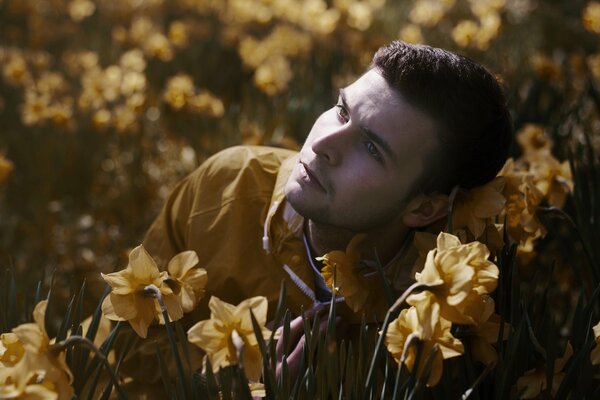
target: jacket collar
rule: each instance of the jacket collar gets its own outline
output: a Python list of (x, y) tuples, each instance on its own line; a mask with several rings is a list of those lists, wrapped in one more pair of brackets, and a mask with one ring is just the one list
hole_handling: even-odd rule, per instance
[(287, 230), (291, 236), (300, 238), (302, 234), (302, 230), (304, 219), (301, 215), (297, 213), (285, 199), (284, 190), (285, 185), (294, 167), (298, 162), (299, 158), (299, 153), (283, 161), (278, 172), (274, 188), (265, 221), (262, 241), (264, 250), (269, 253), (273, 247), (274, 243), (271, 234), (271, 226), (274, 215), (281, 211), (283, 219), (287, 224)]

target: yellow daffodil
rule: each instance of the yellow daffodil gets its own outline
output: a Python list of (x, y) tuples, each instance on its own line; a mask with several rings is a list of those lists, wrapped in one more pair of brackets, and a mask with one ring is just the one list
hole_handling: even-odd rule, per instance
[(407, 300), (408, 303), (417, 307), (421, 313), (434, 303), (440, 303), (440, 315), (452, 322), (463, 324), (477, 324), (486, 320), (493, 311), (494, 307), (493, 300), (487, 295), (495, 290), (497, 282), (499, 271), (496, 265), (488, 260), (490, 253), (486, 246), (478, 242), (474, 242), (463, 245), (456, 236), (442, 232), (437, 236), (437, 248), (429, 252), (422, 272), (416, 274), (416, 281), (428, 285), (429, 289), (420, 293), (410, 295)]
[(545, 132), (542, 126), (534, 124), (527, 124), (522, 128), (521, 128), (517, 134), (517, 140), (524, 154), (528, 154), (544, 150), (550, 150), (553, 146), (552, 140)]
[(158, 318), (162, 323), (162, 315), (160, 305), (149, 290), (149, 286), (160, 292), (168, 313), (171, 320), (178, 320), (184, 315), (178, 297), (165, 281), (168, 277), (167, 272), (159, 272), (157, 265), (141, 244), (129, 253), (129, 264), (125, 269), (118, 272), (107, 274), (102, 274), (103, 279), (111, 286), (112, 291), (105, 299), (102, 305), (102, 311), (107, 318), (114, 321), (123, 321), (127, 320), (139, 336), (146, 338), (148, 328), (154, 319)]
[[(498, 355), (494, 346), (497, 342), (499, 336), (501, 320), (499, 314), (494, 314), (489, 317), (489, 319), (479, 326), (472, 326), (467, 334), (473, 359), (481, 362), (486, 365), (496, 365), (498, 360)], [(507, 340), (509, 335), (510, 325), (505, 321), (503, 325), (502, 339)]]
[(567, 195), (573, 190), (573, 184), (572, 175), (568, 161), (559, 162), (549, 151), (541, 151), (529, 155), (526, 160), (529, 164), (529, 173), (532, 175), (534, 184), (551, 206), (562, 208), (566, 200)]
[(179, 295), (183, 312), (188, 313), (194, 309), (203, 295), (207, 280), (207, 273), (205, 269), (197, 267), (195, 268), (199, 260), (195, 251), (185, 251), (174, 256), (169, 263), (167, 269), (169, 274), (176, 282), (180, 286)]
[(22, 344), (14, 333), (5, 333), (0, 335), (0, 365), (5, 368), (14, 366), (23, 356), (25, 350)]
[(517, 163), (510, 158), (499, 173), (506, 179), (506, 184), (504, 188), (504, 195), (506, 199), (506, 219), (507, 223), (506, 228), (510, 236), (516, 240), (523, 243), (530, 238), (536, 239), (545, 235), (546, 231), (544, 227), (536, 216), (536, 210), (543, 198), (543, 194), (534, 184), (533, 176), (526, 171), (523, 166)]
[[(461, 342), (452, 336), (450, 330), (452, 323), (442, 318), (428, 318), (424, 316), (418, 317), (416, 308), (403, 309), (398, 318), (391, 322), (386, 333), (385, 342), (388, 350), (397, 362), (403, 361), (409, 370), (413, 371), (417, 353), (413, 344), (407, 349), (405, 356), (405, 360), (401, 360), (410, 335), (415, 336), (421, 343), (421, 354), (416, 374), (417, 378), (423, 378), (428, 375), (427, 386), (435, 386), (439, 381), (443, 368), (443, 360), (458, 356), (464, 352), (464, 348)], [(434, 352), (430, 370), (426, 370), (426, 359)], [(437, 305), (430, 309), (434, 314)], [(435, 345), (438, 350), (433, 350)]]
[[(211, 318), (197, 323), (187, 331), (189, 341), (204, 350), (209, 358), (215, 373), (221, 368), (241, 363), (249, 380), (257, 382), (261, 375), (262, 357), (253, 328), (250, 311), (251, 310), (262, 329), (263, 338), (267, 338), (272, 334), (270, 330), (264, 327), (266, 322), (268, 302), (265, 297), (259, 296), (244, 300), (236, 306), (222, 301), (218, 298), (213, 296), (208, 303), (211, 311)], [(241, 361), (237, 356), (240, 351)]]
[(594, 365), (600, 364), (600, 322), (593, 327), (593, 331), (596, 344), (595, 348), (591, 351), (590, 355), (591, 363)]
[[(547, 388), (547, 369), (545, 365), (528, 371), (516, 381), (517, 391), (520, 399), (532, 399), (537, 397), (541, 392)], [(568, 342), (564, 353), (562, 357), (556, 359), (554, 364), (551, 394), (554, 397), (564, 378), (565, 374), (562, 370), (567, 362), (571, 357), (573, 353), (573, 349), (570, 343)]]
[(483, 234), (490, 219), (498, 215), (503, 210), (506, 201), (502, 193), (504, 185), (504, 178), (498, 177), (485, 185), (474, 188), (465, 193), (458, 193), (454, 203), (452, 218), (454, 229), (467, 228), (477, 240)]
[[(364, 308), (369, 295), (369, 290), (361, 276), (359, 265), (360, 261), (360, 255), (355, 247), (365, 238), (364, 233), (353, 237), (347, 247), (345, 252), (337, 250), (328, 253), (317, 259), (323, 261), (324, 266), (321, 272), (327, 286), (337, 291), (340, 295), (344, 296), (345, 301), (352, 310), (356, 312)], [(334, 283), (334, 271), (335, 270), (336, 280)]]
[[(73, 390), (70, 384), (74, 378), (65, 362), (64, 354), (53, 349), (44, 324), (47, 301), (44, 300), (37, 304), (33, 312), (34, 322), (20, 325), (13, 329), (14, 334), (24, 350), (20, 358), (13, 366), (9, 366), (0, 370), (0, 398), (32, 398), (70, 400), (73, 395)], [(11, 346), (17, 345), (13, 342)], [(11, 342), (16, 338), (12, 337)]]
[(14, 168), (14, 166), (12, 162), (4, 157), (1, 153), (0, 155), (0, 184), (4, 183), (7, 180), (11, 173)]

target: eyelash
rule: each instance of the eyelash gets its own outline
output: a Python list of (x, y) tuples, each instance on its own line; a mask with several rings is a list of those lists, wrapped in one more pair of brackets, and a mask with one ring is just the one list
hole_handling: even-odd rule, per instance
[(344, 106), (341, 102), (339, 102), (334, 106), (338, 108), (337, 113), (338, 117), (344, 122), (348, 122), (349, 118), (349, 116), (348, 112)]
[(364, 145), (366, 149), (369, 154), (370, 155), (378, 161), (382, 161), (382, 157), (374, 143), (371, 141), (363, 141)]
[[(377, 161), (382, 162), (383, 160), (379, 151), (374, 143), (369, 140), (363, 142), (366, 149), (370, 156), (377, 160)], [(345, 123), (349, 121), (349, 116), (348, 112), (341, 101), (340, 99), (335, 106), (337, 109), (338, 107), (337, 114), (341, 121)]]

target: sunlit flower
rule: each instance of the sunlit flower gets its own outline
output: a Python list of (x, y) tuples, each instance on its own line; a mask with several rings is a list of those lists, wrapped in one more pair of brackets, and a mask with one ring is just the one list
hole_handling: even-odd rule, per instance
[(407, 24), (401, 28), (399, 34), (399, 38), (404, 42), (417, 44), (425, 42), (420, 26), (415, 24)]
[(119, 64), (124, 70), (129, 71), (143, 72), (146, 67), (146, 62), (144, 58), (143, 52), (139, 49), (132, 49), (122, 54), (119, 60)]
[(600, 82), (600, 54), (592, 54), (587, 58), (587, 62), (589, 69), (596, 81)]
[(136, 113), (134, 109), (126, 105), (118, 105), (113, 110), (113, 124), (118, 132), (123, 133), (134, 131), (137, 127), (137, 117)]
[(553, 146), (553, 141), (546, 133), (542, 126), (535, 124), (525, 124), (517, 133), (517, 141), (525, 154), (531, 153), (542, 150), (550, 150)]
[(143, 43), (144, 50), (149, 56), (160, 59), (162, 61), (169, 61), (173, 58), (174, 54), (170, 43), (168, 39), (161, 33), (155, 32), (148, 37)]
[(520, 170), (512, 159), (509, 159), (498, 174), (505, 178), (506, 183), (504, 189), (504, 195), (506, 199), (506, 209), (505, 207), (507, 225), (506, 228), (510, 236), (516, 240), (523, 243), (530, 238), (536, 239), (545, 235), (546, 231), (536, 215), (537, 208), (543, 198), (543, 193), (535, 186), (532, 175), (525, 171)]
[(92, 123), (93, 125), (96, 129), (100, 130), (104, 129), (110, 125), (112, 117), (110, 112), (106, 109), (100, 109), (95, 112), (92, 116)]
[[(20, 325), (13, 329), (13, 333), (22, 345), (23, 351), (20, 359), (12, 366), (0, 369), (0, 398), (52, 398), (62, 400), (70, 400), (73, 395), (73, 390), (70, 384), (74, 378), (65, 362), (64, 354), (53, 350), (44, 324), (47, 301), (45, 300), (37, 304), (33, 312), (34, 322)], [(14, 342), (11, 346), (17, 346)]]
[[(416, 336), (421, 342), (421, 353), (416, 376), (423, 379), (428, 373), (427, 386), (433, 386), (437, 384), (442, 374), (443, 366), (443, 360), (461, 355), (464, 351), (463, 344), (457, 339), (453, 337), (450, 331), (452, 323), (444, 319), (436, 317), (430, 319), (426, 316), (419, 318), (416, 308), (403, 309), (398, 318), (390, 323), (386, 332), (385, 343), (388, 350), (397, 362), (403, 361), (409, 370), (413, 371), (417, 354), (414, 344), (406, 351), (406, 359), (402, 361), (402, 355), (410, 335)], [(433, 360), (430, 371), (425, 370), (427, 357), (434, 351), (434, 346), (438, 346), (437, 350), (433, 356)], [(429, 310), (435, 313), (435, 306)]]
[(107, 274), (101, 274), (103, 279), (111, 286), (112, 291), (105, 299), (102, 305), (102, 311), (107, 318), (117, 322), (127, 320), (138, 335), (145, 339), (149, 325), (162, 314), (159, 303), (147, 289), (148, 286), (152, 285), (159, 290), (171, 320), (178, 320), (184, 315), (178, 297), (168, 285), (164, 282), (167, 278), (167, 271), (159, 272), (157, 265), (141, 244), (129, 253), (129, 263), (126, 268), (118, 272)]
[(409, 14), (410, 19), (413, 23), (430, 27), (436, 25), (442, 19), (449, 9), (450, 9), (454, 6), (455, 0), (417, 0), (414, 4)]
[(347, 11), (348, 15), (347, 22), (350, 27), (363, 31), (367, 30), (370, 26), (373, 18), (372, 14), (372, 10), (366, 3), (360, 2), (354, 2), (350, 4)]
[(600, 364), (600, 322), (593, 327), (593, 331), (596, 344), (595, 348), (591, 351), (590, 355), (591, 363), (594, 365)]
[[(317, 259), (322, 261), (324, 266), (321, 272), (327, 286), (344, 297), (345, 301), (355, 313), (364, 308), (369, 295), (369, 289), (367, 288), (361, 275), (360, 262), (361, 260), (360, 255), (356, 247), (365, 237), (364, 233), (353, 237), (347, 247), (345, 252), (337, 250), (332, 251)], [(335, 272), (335, 283), (334, 280), (334, 270)]]
[[(190, 342), (201, 348), (207, 353), (215, 373), (221, 368), (241, 363), (249, 380), (257, 382), (261, 375), (262, 363), (262, 357), (253, 328), (250, 311), (253, 313), (262, 331), (263, 338), (269, 338), (272, 332), (264, 326), (266, 322), (268, 302), (265, 297), (259, 296), (244, 300), (236, 306), (224, 302), (213, 296), (208, 303), (211, 311), (211, 318), (197, 323), (188, 330), (188, 338)], [(241, 360), (237, 357), (240, 350)]]
[(257, 87), (269, 96), (273, 96), (286, 90), (289, 82), (292, 77), (292, 73), (289, 61), (285, 57), (279, 56), (275, 56), (268, 59), (256, 69), (254, 76), (254, 81)]
[(37, 125), (47, 120), (48, 116), (48, 109), (50, 101), (50, 96), (46, 94), (41, 94), (32, 90), (27, 90), (25, 93), (25, 100), (21, 108), (21, 119), (24, 125), (29, 126)]
[(4, 183), (8, 178), (12, 172), (14, 168), (14, 164), (11, 161), (6, 158), (1, 154), (0, 155), (0, 184)]
[(17, 362), (21, 360), (25, 351), (25, 350), (22, 344), (14, 333), (5, 333), (0, 335), (0, 365), (5, 368), (14, 366)]
[(170, 78), (167, 82), (165, 91), (163, 97), (166, 102), (173, 108), (176, 110), (182, 109), (194, 94), (195, 88), (191, 76), (184, 74), (179, 74)]
[[(545, 365), (528, 371), (517, 380), (517, 392), (520, 399), (529, 399), (536, 398), (541, 392), (547, 388), (547, 368)], [(566, 374), (562, 371), (565, 365), (571, 357), (573, 353), (573, 349), (570, 343), (568, 341), (562, 358), (557, 358), (554, 363), (551, 395), (554, 397)]]
[(195, 251), (185, 251), (173, 257), (169, 263), (167, 269), (169, 274), (176, 282), (180, 286), (179, 295), (183, 312), (188, 313), (194, 309), (204, 293), (204, 288), (207, 281), (207, 273), (205, 269), (197, 266), (199, 260)]
[(96, 8), (95, 4), (91, 1), (87, 0), (72, 0), (68, 6), (68, 11), (70, 16), (74, 21), (79, 22), (93, 14)]
[(600, 33), (600, 2), (594, 1), (590, 1), (587, 5), (583, 11), (582, 16), (582, 21), (585, 28), (589, 31), (597, 33)]
[(468, 20), (462, 20), (453, 28), (452, 33), (452, 37), (456, 44), (457, 44), (461, 47), (469, 47), (476, 38), (479, 30), (479, 26), (476, 21)]
[(502, 193), (504, 186), (504, 178), (498, 177), (486, 184), (472, 189), (467, 192), (458, 192), (454, 202), (452, 218), (453, 218), (453, 227), (457, 229), (464, 228), (468, 228), (476, 239), (482, 235), (490, 219), (498, 215), (503, 210), (506, 201)]
[(437, 239), (437, 248), (428, 253), (426, 262), (422, 272), (415, 274), (416, 281), (428, 285), (429, 289), (417, 294), (412, 294), (406, 301), (418, 308), (420, 314), (434, 303), (440, 303), (440, 315), (452, 322), (463, 324), (477, 324), (487, 319), (494, 309), (494, 301), (487, 295), (496, 289), (499, 271), (496, 265), (488, 260), (490, 253), (486, 246), (479, 242), (473, 242), (463, 245), (457, 237), (447, 233), (441, 232)]
[(168, 38), (171, 43), (176, 47), (182, 48), (186, 46), (188, 42), (188, 34), (186, 25), (180, 21), (173, 21), (169, 27), (168, 34)]
[(216, 117), (221, 117), (224, 113), (224, 106), (221, 100), (217, 98), (205, 90), (196, 95), (192, 97), (188, 100), (189, 109), (193, 111), (205, 114)]
[(26, 63), (24, 58), (19, 54), (13, 54), (8, 60), (4, 62), (2, 69), (3, 75), (7, 82), (13, 85), (17, 86), (21, 86), (30, 81), (31, 77)]
[(565, 205), (567, 195), (573, 191), (573, 183), (571, 169), (568, 161), (559, 162), (549, 151), (538, 151), (527, 155), (526, 160), (529, 164), (529, 172), (536, 187), (548, 202), (551, 206), (561, 208)]

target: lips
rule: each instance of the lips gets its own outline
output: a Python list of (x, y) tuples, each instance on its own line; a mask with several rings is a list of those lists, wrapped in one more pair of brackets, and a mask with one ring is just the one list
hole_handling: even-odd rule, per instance
[(301, 176), (302, 180), (310, 185), (314, 186), (323, 191), (325, 191), (325, 189), (323, 185), (312, 170), (305, 164), (302, 162), (300, 162)]

